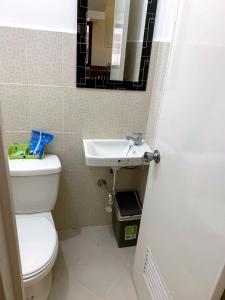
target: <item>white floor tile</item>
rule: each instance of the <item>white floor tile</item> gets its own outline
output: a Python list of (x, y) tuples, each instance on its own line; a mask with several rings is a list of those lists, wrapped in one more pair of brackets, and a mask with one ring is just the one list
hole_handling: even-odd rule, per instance
[(135, 251), (135, 247), (123, 248), (118, 248), (111, 226), (100, 226), (98, 227), (85, 227), (78, 230), (67, 230), (60, 233), (60, 251), (53, 272), (53, 288), (49, 300), (127, 300), (137, 300), (135, 291), (131, 277), (131, 272)]
[(55, 280), (51, 294), (49, 298), (49, 300), (103, 300), (97, 296), (73, 278), (73, 272), (69, 272), (69, 274), (63, 273), (58, 277)]
[(82, 260), (77, 264), (75, 266), (75, 278), (85, 286), (92, 291), (97, 295), (104, 298), (108, 289), (117, 279), (119, 274), (125, 273), (126, 270), (117, 259), (117, 258), (102, 251), (93, 252), (91, 256), (87, 259)]
[(105, 295), (105, 300), (129, 300), (137, 300), (136, 293), (132, 280), (129, 274), (125, 274), (121, 276), (117, 279), (117, 280), (107, 292), (106, 297)]

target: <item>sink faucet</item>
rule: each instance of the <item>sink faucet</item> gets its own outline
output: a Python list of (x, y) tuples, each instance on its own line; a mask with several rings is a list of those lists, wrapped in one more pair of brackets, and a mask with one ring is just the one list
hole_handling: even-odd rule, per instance
[(144, 143), (143, 140), (143, 134), (141, 133), (133, 133), (136, 137), (136, 138), (132, 136), (127, 136), (126, 138), (127, 140), (131, 140), (133, 141), (135, 145), (140, 146)]

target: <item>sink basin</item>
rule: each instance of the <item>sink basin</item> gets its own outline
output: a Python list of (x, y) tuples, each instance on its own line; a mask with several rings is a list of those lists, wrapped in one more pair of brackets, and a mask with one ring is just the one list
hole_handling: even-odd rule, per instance
[(119, 167), (128, 166), (134, 166), (147, 165), (150, 164), (145, 162), (143, 157), (145, 152), (150, 152), (151, 150), (145, 142), (143, 145), (139, 146), (134, 145), (134, 143), (125, 139), (84, 139), (83, 142), (85, 157), (86, 165), (91, 166)]

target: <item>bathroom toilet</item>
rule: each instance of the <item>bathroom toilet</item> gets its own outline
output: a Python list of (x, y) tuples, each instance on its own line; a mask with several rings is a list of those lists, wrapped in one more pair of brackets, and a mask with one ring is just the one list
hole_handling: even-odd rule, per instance
[(50, 292), (52, 284), (52, 268), (56, 259), (58, 251), (58, 238), (51, 212), (55, 205), (58, 191), (61, 168), (61, 163), (56, 155), (47, 155), (42, 159), (23, 159), (9, 160), (9, 166), (11, 181), (13, 198), (16, 215), (16, 220), (23, 279), (25, 290), (26, 300), (46, 300)]

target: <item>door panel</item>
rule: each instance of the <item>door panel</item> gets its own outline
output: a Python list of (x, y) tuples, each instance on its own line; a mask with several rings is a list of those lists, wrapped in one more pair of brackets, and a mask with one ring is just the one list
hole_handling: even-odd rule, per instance
[[(217, 1), (217, 5), (209, 0), (189, 1), (181, 0), (176, 28), (160, 114), (155, 148), (159, 149), (161, 153), (161, 161), (159, 165), (152, 164), (147, 187), (142, 221), (134, 268), (135, 283), (141, 300), (156, 299), (147, 286), (143, 276), (143, 270), (147, 247), (150, 248), (159, 272), (160, 280), (165, 282), (169, 292), (166, 299), (185, 300), (207, 300), (212, 299), (225, 265), (225, 100), (225, 28), (224, 24), (225, 6), (225, 1)], [(222, 289), (218, 294), (222, 295)]]

